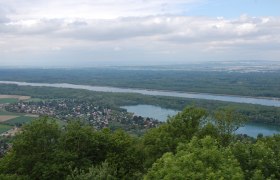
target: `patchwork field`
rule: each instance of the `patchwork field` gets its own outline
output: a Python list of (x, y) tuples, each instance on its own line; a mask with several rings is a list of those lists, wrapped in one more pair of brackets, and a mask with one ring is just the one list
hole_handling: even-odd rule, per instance
[(0, 123), (3, 122), (7, 121), (11, 119), (17, 118), (19, 116), (5, 115), (0, 115)]
[(4, 98), (0, 99), (0, 104), (10, 103), (14, 103), (18, 102), (18, 99), (12, 98)]
[(32, 114), (18, 113), (10, 112), (6, 111), (4, 107), (7, 106), (4, 104), (9, 103), (15, 103), (19, 101), (19, 100), (26, 101), (41, 101), (41, 99), (35, 98), (31, 98), (30, 96), (10, 95), (0, 95), (0, 134), (4, 133), (5, 134), (15, 134), (15, 133), (17, 130), (16, 126), (17, 127), (21, 127), (19, 126), (30, 122), (34, 119), (39, 117), (38, 115)]
[(22, 116), (26, 114), (19, 113), (9, 112), (2, 108), (0, 108), (0, 116), (5, 116), (3, 115), (12, 116)]
[(8, 134), (14, 134), (12, 129), (16, 126), (28, 123), (32, 121), (34, 119), (38, 117), (38, 115), (27, 114), (17, 113), (9, 112), (2, 108), (0, 108), (0, 134), (5, 133), (5, 135), (7, 131), (12, 131)]
[(14, 125), (12, 126), (19, 124), (23, 124), (28, 123), (34, 119), (36, 117), (31, 117), (23, 115), (24, 116), (20, 116), (6, 121), (4, 123), (8, 125)]
[(9, 125), (4, 124), (0, 124), (0, 134), (1, 134), (10, 130), (14, 127)]
[(14, 95), (0, 95), (0, 99), (14, 99), (23, 100), (27, 100), (31, 98), (30, 96), (26, 96)]
[(13, 103), (15, 103), (19, 101), (20, 100), (25, 100), (23, 101), (28, 100), (32, 97), (28, 96), (12, 95), (0, 95), (0, 104)]

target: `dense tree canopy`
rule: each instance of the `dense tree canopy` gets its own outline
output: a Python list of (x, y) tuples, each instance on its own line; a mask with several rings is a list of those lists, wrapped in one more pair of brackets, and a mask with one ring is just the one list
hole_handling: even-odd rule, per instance
[(280, 179), (280, 155), (279, 151), (280, 143), (280, 135), (276, 136), (270, 137), (258, 139), (256, 143), (248, 142), (250, 141), (232, 143), (231, 148), (233, 153), (240, 163), (242, 169), (245, 174), (247, 180), (253, 178), (258, 179)]
[(138, 146), (136, 140), (125, 132), (121, 131), (112, 132), (107, 129), (100, 131), (95, 131), (92, 127), (84, 125), (77, 121), (70, 122), (66, 127), (61, 128), (52, 120), (46, 118), (42, 118), (24, 127), (22, 132), (18, 135), (13, 143), (13, 147), (11, 151), (0, 161), (0, 172), (4, 174), (16, 174), (26, 176), (32, 179), (59, 179), (64, 178), (76, 169), (83, 171), (88, 171), (89, 167), (98, 165), (107, 160), (108, 164), (117, 172), (117, 177), (132, 176), (138, 173), (142, 174), (142, 161), (143, 159), (141, 150)]
[[(0, 179), (16, 179), (20, 180), (31, 179), (65, 179), (69, 180), (96, 179), (208, 179), (280, 179), (280, 136), (252, 138), (248, 138), (241, 136), (236, 137), (233, 133), (237, 123), (234, 114), (220, 112), (219, 123), (207, 123), (207, 113), (204, 109), (189, 107), (170, 119), (165, 123), (149, 131), (142, 137), (135, 137), (121, 130), (112, 131), (108, 129), (97, 130), (78, 121), (73, 121), (64, 126), (57, 124), (55, 120), (46, 117), (35, 120), (31, 123), (23, 126), (22, 130), (13, 140), (11, 149), (0, 160)], [(222, 142), (224, 133), (230, 136), (227, 143)]]
[(196, 137), (193, 138), (190, 143), (182, 144), (178, 146), (177, 151), (175, 155), (169, 152), (163, 155), (160, 159), (155, 162), (145, 178), (146, 179), (211, 179), (243, 179), (243, 173), (240, 167), (238, 162), (235, 158), (231, 152), (229, 148), (220, 148), (218, 144), (215, 140), (208, 136), (200, 140)]
[(185, 109), (180, 113), (175, 116), (169, 119), (166, 124), (164, 124), (158, 128), (152, 129), (144, 135), (143, 141), (147, 155), (146, 167), (150, 167), (152, 163), (157, 159), (161, 157), (165, 152), (175, 152), (178, 143), (183, 142), (187, 142), (198, 132), (201, 127), (201, 123), (207, 114), (205, 110), (199, 108), (189, 107)]

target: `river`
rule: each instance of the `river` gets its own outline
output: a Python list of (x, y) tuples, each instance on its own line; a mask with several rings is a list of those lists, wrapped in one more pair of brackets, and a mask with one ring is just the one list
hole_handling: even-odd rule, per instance
[[(170, 109), (165, 109), (157, 106), (149, 105), (135, 105), (131, 106), (124, 106), (120, 107), (123, 108), (130, 112), (135, 113), (133, 114), (144, 117), (148, 117), (152, 118), (157, 119), (163, 122), (167, 120), (168, 116), (172, 116), (178, 113), (179, 111), (174, 110)], [(274, 134), (279, 134), (280, 132), (280, 127), (275, 126), (271, 125), (255, 123), (248, 123), (244, 126), (239, 128), (236, 132), (236, 134), (246, 134), (252, 137), (256, 137), (260, 133), (264, 135), (265, 136), (270, 136)]]
[(145, 95), (158, 96), (167, 96), (171, 97), (190, 98), (196, 99), (213, 100), (229, 102), (242, 103), (254, 104), (268, 106), (280, 107), (280, 99), (278, 98), (266, 98), (248, 97), (244, 96), (224, 95), (211, 94), (203, 93), (181, 92), (170, 91), (152, 90), (141, 89), (125, 88), (121, 88), (101, 86), (79, 85), (70, 84), (66, 83), (57, 83), (53, 84), (47, 83), (29, 83), (25, 82), (5, 81), (0, 81), (0, 84), (15, 84), (21, 86), (52, 87), (64, 88), (81, 89), (93, 91), (104, 92), (128, 93), (136, 93)]
[[(5, 81), (0, 81), (0, 84), (15, 84), (21, 86), (47, 87), (68, 88), (77, 89), (81, 89), (93, 91), (104, 92), (131, 93), (137, 93), (145, 95), (160, 96), (165, 96), (187, 98), (202, 99), (211, 100), (215, 100), (228, 102), (245, 103), (261, 105), (268, 106), (280, 107), (280, 99), (276, 98), (261, 98), (240, 96), (226, 95), (221, 95), (201, 93), (176, 92), (172, 91), (148, 90), (143, 89), (121, 88), (100, 86), (78, 85), (63, 83), (57, 83), (53, 84), (47, 83), (29, 83), (25, 82)], [(163, 121), (165, 121), (168, 115), (173, 115), (179, 112), (174, 110), (168, 109), (164, 109), (156, 106), (142, 105), (136, 106), (128, 106), (124, 107), (130, 112), (133, 112), (138, 115), (145, 117), (149, 117), (157, 119)], [(263, 124), (259, 124), (251, 123), (237, 130), (237, 133), (246, 134), (255, 137), (260, 133), (266, 136), (271, 135), (276, 133), (280, 133), (280, 128)]]

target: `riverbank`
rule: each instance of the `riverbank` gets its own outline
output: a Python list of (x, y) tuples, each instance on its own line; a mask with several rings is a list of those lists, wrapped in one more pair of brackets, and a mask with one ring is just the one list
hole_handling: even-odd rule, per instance
[(125, 93), (136, 93), (144, 95), (155, 96), (177, 97), (184, 98), (200, 99), (209, 100), (214, 100), (219, 101), (239, 103), (254, 104), (266, 106), (269, 106), (280, 107), (280, 100), (277, 98), (272, 98), (274, 99), (269, 98), (251, 97), (231, 95), (221, 95), (211, 94), (197, 93), (193, 93), (169, 91), (149, 90), (143, 89), (121, 88), (114, 87), (98, 86), (79, 85), (64, 83), (48, 84), (50, 83), (29, 83), (25, 82), (7, 81), (0, 81), (0, 84), (13, 84), (21, 86), (47, 87), (69, 88), (74, 89), (81, 89), (100, 92), (104, 92)]
[(236, 111), (243, 115), (247, 117), (250, 122), (262, 123), (267, 124), (275, 125), (280, 126), (280, 108), (278, 107), (266, 106), (250, 104), (229, 102), (213, 100), (208, 100), (176, 97), (158, 96), (155, 95), (151, 96), (134, 93), (99, 92), (95, 91), (80, 89), (62, 88), (56, 87), (24, 86), (20, 86), (12, 84), (2, 84), (0, 87), (0, 94), (15, 94), (28, 96), (32, 96), (32, 98), (47, 99), (67, 98), (84, 99), (89, 100), (97, 104), (115, 109), (117, 109), (121, 106), (144, 104), (159, 106), (163, 108), (181, 110), (187, 106), (194, 106), (201, 107), (207, 109), (209, 113), (215, 112), (221, 108), (229, 107), (233, 107)]
[[(167, 109), (156, 106), (148, 105), (134, 105), (132, 106), (121, 106), (123, 107), (120, 107), (125, 109), (129, 112), (133, 113), (138, 116), (154, 118), (164, 122), (168, 119), (168, 116), (173, 116), (180, 112), (172, 109)], [(264, 135), (265, 136), (271, 136), (274, 134), (279, 134), (280, 132), (280, 126), (274, 126), (267, 124), (254, 123), (250, 122), (251, 123), (246, 123), (244, 126), (239, 128), (235, 133), (238, 134), (247, 134), (248, 136), (255, 137), (255, 138), (260, 134)]]

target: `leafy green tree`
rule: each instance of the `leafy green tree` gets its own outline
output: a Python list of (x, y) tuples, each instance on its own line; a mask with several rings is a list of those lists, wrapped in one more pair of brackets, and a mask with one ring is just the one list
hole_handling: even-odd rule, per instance
[(111, 139), (112, 145), (111, 149), (108, 150), (108, 152), (106, 160), (112, 168), (116, 170), (117, 174), (117, 177), (121, 179), (132, 179), (130, 178), (136, 179), (143, 174), (143, 164), (144, 154), (142, 150), (141, 146), (137, 140), (125, 132), (121, 130), (119, 130), (111, 134)]
[(207, 123), (196, 133), (197, 137), (202, 138), (208, 136), (210, 136), (215, 139), (219, 139), (220, 136), (218, 128), (212, 123)]
[(105, 160), (105, 156), (100, 157), (100, 153), (103, 149), (100, 149), (99, 142), (96, 137), (97, 132), (93, 128), (82, 123), (78, 121), (73, 121), (68, 123), (64, 130), (61, 130), (61, 134), (58, 140), (58, 144), (55, 151), (53, 155), (53, 160), (44, 166), (48, 168), (47, 172), (48, 174), (47, 178), (54, 179), (64, 177), (66, 177), (73, 169), (78, 168), (82, 170), (101, 162)]
[(279, 134), (278, 136), (263, 138), (259, 139), (256, 143), (254, 143), (247, 141), (241, 142), (241, 141), (231, 144), (231, 149), (237, 159), (238, 159), (245, 174), (246, 179), (251, 179), (253, 176), (256, 179), (280, 179), (280, 158), (279, 154), (280, 140)]
[(153, 179), (153, 180), (160, 179), (224, 179), (243, 179), (243, 173), (240, 167), (238, 162), (235, 158), (231, 152), (229, 148), (220, 148), (216, 140), (208, 136), (200, 140), (196, 137), (193, 138), (190, 143), (180, 144), (177, 149), (177, 153), (174, 155), (169, 152), (165, 154), (158, 160), (154, 164), (145, 177), (146, 180)]
[(221, 143), (224, 145), (228, 145), (229, 144), (233, 134), (239, 127), (243, 126), (246, 120), (243, 116), (236, 112), (231, 108), (225, 108), (227, 109), (223, 109), (216, 112), (214, 116), (214, 123), (218, 130), (219, 130), (219, 134), (221, 139)]
[(171, 118), (164, 124), (156, 128), (150, 130), (144, 135), (143, 139), (144, 147), (145, 145), (146, 159), (145, 166), (149, 168), (155, 160), (161, 157), (164, 153), (169, 152), (175, 152), (178, 143), (183, 142), (188, 142), (193, 136), (193, 135), (197, 133), (201, 127), (201, 123), (202, 123), (207, 114), (205, 110), (200, 108), (190, 107), (186, 107), (183, 111), (179, 113), (175, 116)]
[(9, 175), (5, 174), (4, 176), (4, 174), (0, 174), (0, 179), (3, 180), (29, 180), (29, 177), (27, 176), (22, 176), (14, 174), (13, 175)]
[(117, 173), (113, 168), (111, 168), (107, 162), (105, 162), (100, 165), (101, 166), (90, 167), (88, 171), (83, 171), (85, 170), (80, 171), (80, 170), (76, 169), (70, 174), (72, 175), (68, 175), (66, 179), (69, 180), (117, 180), (118, 178), (116, 177)]
[[(98, 143), (95, 137), (94, 129), (92, 127), (84, 125), (81, 122), (77, 121), (72, 121), (67, 125), (65, 130), (63, 132), (59, 140), (59, 149), (65, 152), (73, 158), (73, 163), (75, 163), (75, 166), (81, 167), (85, 166), (86, 167), (90, 166), (92, 163), (96, 163), (100, 157), (97, 157), (99, 153), (100, 149), (98, 149)], [(104, 157), (101, 159), (104, 160)]]
[(49, 162), (53, 160), (53, 155), (58, 143), (58, 139), (60, 135), (60, 131), (58, 126), (54, 121), (45, 117), (35, 121), (25, 126), (20, 134), (14, 139), (12, 151), (7, 154), (0, 162), (0, 172), (6, 174), (10, 174), (27, 175), (34, 179), (39, 179), (44, 176), (44, 171), (46, 170), (45, 165)]

